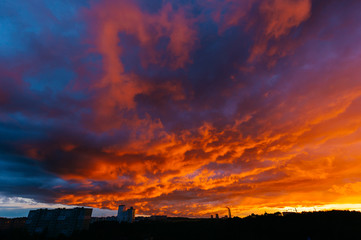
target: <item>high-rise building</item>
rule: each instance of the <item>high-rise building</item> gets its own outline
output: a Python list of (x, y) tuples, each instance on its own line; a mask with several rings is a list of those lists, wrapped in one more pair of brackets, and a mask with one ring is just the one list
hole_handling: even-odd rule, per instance
[(134, 222), (135, 216), (135, 209), (132, 207), (126, 210), (125, 205), (119, 205), (117, 218), (118, 220), (118, 222), (126, 222), (130, 223)]
[(44, 234), (48, 237), (56, 237), (62, 235), (69, 236), (75, 231), (88, 230), (91, 218), (92, 209), (88, 208), (60, 209), (61, 208), (51, 210), (45, 209), (31, 210), (28, 215), (28, 218), (26, 222), (26, 226), (29, 233), (34, 234)]

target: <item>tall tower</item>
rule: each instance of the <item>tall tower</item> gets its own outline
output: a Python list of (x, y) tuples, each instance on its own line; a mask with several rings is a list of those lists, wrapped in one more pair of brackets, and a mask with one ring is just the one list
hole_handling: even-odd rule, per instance
[(225, 207), (228, 209), (228, 217), (231, 218), (231, 211), (229, 207)]

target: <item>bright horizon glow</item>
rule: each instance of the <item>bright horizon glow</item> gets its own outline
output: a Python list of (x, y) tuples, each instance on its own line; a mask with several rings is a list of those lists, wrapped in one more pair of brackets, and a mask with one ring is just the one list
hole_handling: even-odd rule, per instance
[[(72, 206), (60, 204), (56, 204), (36, 203), (33, 199), (17, 197), (10, 198), (0, 197), (0, 202), (1, 206), (0, 211), (0, 217), (6, 217), (10, 218), (19, 217), (27, 217), (28, 211), (43, 208), (53, 209), (58, 208), (71, 208), (82, 207), (80, 206)], [(259, 207), (261, 208), (251, 209), (245, 210), (241, 212), (236, 208), (231, 208), (232, 217), (244, 217), (248, 216), (252, 214), (256, 214), (261, 215), (265, 213), (288, 212), (303, 212), (326, 211), (338, 210), (361, 211), (361, 204), (326, 204), (328, 205), (307, 206), (307, 207), (298, 205), (286, 207), (279, 208)], [(117, 215), (117, 210), (113, 210), (93, 208), (92, 217), (109, 217)], [(222, 211), (220, 208), (218, 213), (220, 217), (227, 215), (228, 217), (228, 211), (225, 207)], [(136, 217), (141, 216), (148, 217), (154, 214), (145, 215), (136, 213)], [(172, 217), (188, 217), (186, 216), (169, 216)], [(203, 218), (210, 218), (210, 214), (209, 216), (203, 216)], [(129, 206), (125, 206), (128, 208)]]

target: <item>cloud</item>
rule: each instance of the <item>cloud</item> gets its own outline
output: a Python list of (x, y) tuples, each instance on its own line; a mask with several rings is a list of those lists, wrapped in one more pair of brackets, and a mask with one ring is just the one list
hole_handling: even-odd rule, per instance
[[(127, 72), (121, 56), (124, 51), (123, 47), (120, 46), (122, 38), (133, 37), (132, 41), (137, 41), (136, 47), (138, 49), (130, 53), (134, 56), (134, 52), (139, 52), (138, 61), (145, 69), (150, 64), (155, 64), (163, 66), (168, 66), (175, 69), (184, 67), (186, 63), (192, 62), (190, 55), (196, 40), (196, 31), (192, 25), (193, 21), (191, 15), (186, 13), (184, 7), (179, 7), (175, 11), (170, 3), (163, 5), (159, 12), (152, 14), (142, 11), (133, 1), (109, 1), (101, 3), (94, 3), (89, 11), (84, 13), (91, 23), (92, 39), (94, 39), (97, 51), (103, 56), (103, 64), (104, 76), (92, 86), (96, 92), (100, 92), (97, 96), (95, 104), (100, 119), (97, 124), (109, 115), (120, 110), (130, 110), (135, 108), (134, 97), (146, 91), (149, 86), (135, 74), (131, 72)], [(113, 126), (108, 122), (108, 127), (119, 127), (119, 123)]]
[(346, 3), (300, 0), (238, 1), (126, 1), (108, 1), (54, 2), (37, 1), (36, 7), (7, 2), (3, 3), (1, 22), (5, 23), (0, 48), (5, 50), (0, 57), (0, 138), (1, 192), (4, 196), (30, 198), (37, 202), (56, 203), (114, 209), (120, 204), (134, 205), (140, 215), (155, 213), (182, 216), (205, 216), (226, 210), (224, 206), (231, 206), (235, 213), (240, 215), (249, 213), (254, 209), (280, 209), (297, 206), (325, 206), (356, 203), (359, 193), (351, 190), (359, 180), (360, 119), (359, 112), (361, 93), (359, 64), (361, 52), (358, 41), (361, 36), (358, 11), (360, 3), (351, 0)]
[(260, 14), (264, 19), (264, 24), (263, 29), (260, 29), (260, 34), (256, 40), (255, 39), (255, 44), (252, 49), (249, 61), (252, 62), (258, 57), (263, 54), (267, 52), (267, 55), (272, 56), (281, 50), (278, 50), (276, 46), (268, 47), (270, 40), (276, 40), (289, 33), (291, 29), (297, 27), (303, 22), (308, 19), (311, 13), (311, 0), (299, 0), (295, 1), (283, 0), (271, 0), (269, 1), (263, 1), (260, 5)]

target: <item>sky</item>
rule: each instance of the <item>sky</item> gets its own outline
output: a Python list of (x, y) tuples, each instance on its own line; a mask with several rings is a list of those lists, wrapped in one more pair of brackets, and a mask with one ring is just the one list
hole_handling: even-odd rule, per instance
[(229, 206), (235, 216), (291, 209), (361, 209), (361, 15), (361, 2), (357, 0), (151, 0), (0, 0), (0, 216), (27, 215), (27, 210), (38, 206), (88, 206), (109, 214), (121, 204), (134, 207), (137, 215), (164, 214), (170, 216), (205, 217), (216, 214), (225, 215)]

